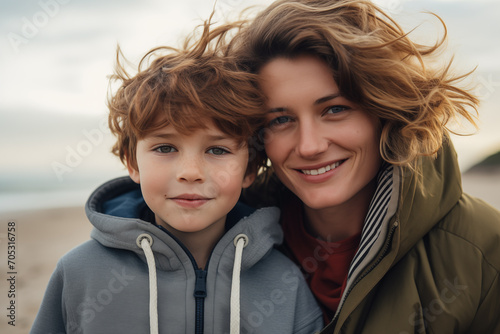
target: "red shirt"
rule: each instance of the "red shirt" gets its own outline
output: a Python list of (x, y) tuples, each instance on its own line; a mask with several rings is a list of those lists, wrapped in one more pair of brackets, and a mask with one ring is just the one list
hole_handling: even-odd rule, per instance
[(313, 293), (322, 307), (325, 318), (329, 323), (335, 313), (339, 305), (343, 291), (345, 287), (350, 264), (358, 248), (361, 237), (361, 233), (341, 241), (334, 242), (330, 242), (318, 239), (309, 234), (305, 229), (304, 225), (302, 205), (297, 198), (289, 200), (283, 210), (281, 219), (285, 241), (289, 250), (291, 251), (293, 258), (302, 269), (305, 274), (306, 279)]

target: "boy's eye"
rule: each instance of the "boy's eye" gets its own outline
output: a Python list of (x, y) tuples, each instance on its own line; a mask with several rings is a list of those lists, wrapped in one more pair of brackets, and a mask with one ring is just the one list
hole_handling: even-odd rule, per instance
[(167, 145), (163, 145), (158, 147), (154, 150), (160, 153), (171, 153), (176, 151), (176, 150), (173, 146)]
[(280, 116), (271, 120), (268, 124), (269, 127), (277, 126), (283, 124), (287, 123), (287, 122), (291, 121), (291, 117), (287, 116)]
[(229, 153), (229, 151), (223, 148), (219, 147), (214, 147), (207, 150), (207, 153), (217, 155), (223, 155)]

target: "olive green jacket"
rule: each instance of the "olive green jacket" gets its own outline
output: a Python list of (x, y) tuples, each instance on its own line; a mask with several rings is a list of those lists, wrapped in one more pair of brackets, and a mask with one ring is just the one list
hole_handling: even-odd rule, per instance
[(321, 333), (358, 333), (381, 334), (436, 333), (440, 334), (457, 333), (500, 333), (500, 212), (482, 201), (462, 192), (460, 175), (455, 152), (451, 144), (446, 144), (435, 159), (429, 158), (422, 159), (423, 174), (420, 183), (412, 172), (404, 168), (395, 167), (393, 173), (393, 191), (385, 221), (383, 243), (371, 250), (374, 256), (348, 284), (340, 307), (333, 320)]
[[(338, 310), (333, 320), (322, 330), (320, 334), (409, 334), (435, 333), (439, 334), (460, 333), (483, 334), (500, 333), (500, 212), (482, 201), (462, 192), (461, 176), (453, 146), (448, 141), (439, 152), (437, 158), (421, 158), (422, 174), (420, 178), (406, 168), (392, 166), (392, 193), (376, 240), (353, 275), (349, 274), (349, 279)], [(282, 207), (283, 193), (287, 191), (274, 175), (266, 180), (259, 180), (242, 194), (242, 200), (254, 206), (276, 205)], [(356, 256), (367, 249), (363, 244), (366, 238), (364, 230), (360, 247)]]

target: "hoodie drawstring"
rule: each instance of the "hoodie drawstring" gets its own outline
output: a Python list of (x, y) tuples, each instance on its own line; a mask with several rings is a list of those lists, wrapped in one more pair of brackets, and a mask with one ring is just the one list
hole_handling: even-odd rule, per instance
[(230, 334), (239, 334), (240, 326), (240, 281), (241, 265), (243, 248), (248, 244), (248, 236), (244, 234), (238, 234), (234, 239), (234, 244), (236, 248), (233, 269), (231, 292), (230, 303)]
[[(248, 236), (244, 234), (239, 234), (234, 239), (234, 244), (236, 248), (233, 269), (230, 304), (230, 334), (239, 334), (240, 326), (240, 277), (243, 248), (248, 244)], [(153, 243), (153, 240), (151, 236), (147, 234), (141, 234), (137, 239), (137, 245), (143, 250), (146, 257), (149, 273), (150, 307), (150, 334), (158, 334), (158, 321), (157, 298), (157, 288), (156, 267), (153, 253), (151, 247)]]
[(156, 268), (154, 256), (151, 247), (153, 243), (153, 240), (151, 236), (147, 234), (140, 234), (137, 239), (137, 245), (143, 249), (147, 262), (149, 273), (149, 280), (150, 302), (149, 308), (150, 318), (150, 334), (158, 334), (158, 321), (157, 298), (157, 283)]

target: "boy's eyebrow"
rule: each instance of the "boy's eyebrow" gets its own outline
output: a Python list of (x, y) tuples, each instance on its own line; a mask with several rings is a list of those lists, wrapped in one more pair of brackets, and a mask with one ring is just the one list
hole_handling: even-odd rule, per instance
[(223, 135), (219, 134), (215, 135), (209, 135), (211, 134), (207, 135), (208, 139), (216, 141), (219, 140), (228, 140), (226, 139), (234, 140), (234, 138), (232, 136), (228, 135)]
[[(340, 97), (342, 95), (339, 93), (334, 93), (320, 98), (313, 102), (314, 105), (319, 105), (333, 99)], [(283, 112), (287, 111), (289, 109), (286, 107), (279, 107), (275, 108), (272, 108), (268, 110), (268, 113)]]
[(158, 138), (169, 139), (176, 136), (174, 133), (165, 133), (155, 132), (150, 134), (149, 133), (148, 137), (153, 138)]
[[(232, 136), (224, 134), (207, 134), (207, 139), (215, 141), (220, 140), (225, 140), (229, 139), (231, 140), (235, 139)], [(180, 134), (174, 133), (153, 133), (148, 136), (151, 138), (169, 139), (174, 138)]]

